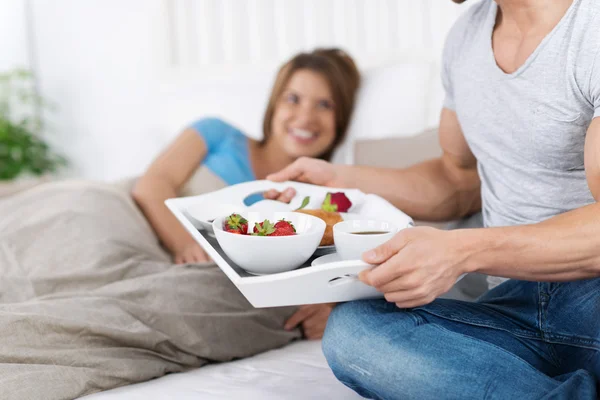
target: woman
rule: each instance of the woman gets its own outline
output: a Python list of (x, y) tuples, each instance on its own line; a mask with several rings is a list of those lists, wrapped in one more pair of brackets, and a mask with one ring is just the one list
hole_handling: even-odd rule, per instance
[(229, 185), (264, 178), (269, 174), (280, 170), (302, 156), (320, 158), (329, 161), (336, 146), (342, 142), (348, 127), (360, 79), (359, 73), (352, 59), (339, 49), (318, 49), (310, 53), (300, 53), (283, 65), (278, 74), (265, 113), (263, 125), (264, 138), (259, 141), (251, 139), (225, 121), (213, 118), (201, 119), (190, 126), (157, 158), (133, 189), (133, 196), (164, 245), (172, 253), (175, 263), (191, 263), (208, 261), (207, 255), (164, 205), (164, 200), (177, 196), (182, 187), (199, 166), (203, 165)]
[[(300, 329), (292, 329), (301, 323), (307, 338), (321, 337), (330, 310), (329, 306), (287, 307), (255, 310), (214, 263), (203, 262), (208, 258), (163, 205), (163, 200), (176, 195), (200, 165), (228, 185), (263, 177), (302, 156), (312, 156), (328, 160), (347, 129), (360, 77), (352, 60), (342, 51), (331, 49), (298, 55), (284, 65), (277, 77), (264, 119), (264, 141), (253, 141), (223, 121), (212, 119), (200, 120), (182, 133), (138, 181), (133, 192), (142, 214), (127, 192), (111, 184), (95, 182), (59, 182), (22, 193), (0, 202), (0, 303), (0, 343), (0, 399), (33, 398), (56, 399), (71, 398), (204, 365), (208, 363), (246, 357), (284, 345), (300, 337)], [(155, 232), (167, 251), (157, 243)], [(172, 259), (186, 266), (173, 266)]]

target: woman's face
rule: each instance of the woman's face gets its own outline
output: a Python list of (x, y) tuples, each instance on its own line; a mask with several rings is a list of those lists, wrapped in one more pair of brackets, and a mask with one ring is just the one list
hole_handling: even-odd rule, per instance
[(320, 74), (310, 70), (304, 69), (297, 71), (293, 74), (277, 102), (273, 116), (272, 125), (271, 140), (275, 141), (289, 157), (296, 158), (304, 156), (316, 157), (329, 150), (335, 139), (335, 106), (329, 86), (325, 78)]

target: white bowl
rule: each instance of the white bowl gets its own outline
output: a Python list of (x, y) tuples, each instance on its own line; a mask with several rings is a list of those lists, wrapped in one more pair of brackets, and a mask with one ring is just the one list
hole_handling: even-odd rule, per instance
[[(385, 221), (363, 219), (365, 220), (352, 220), (340, 222), (334, 225), (333, 229), (334, 241), (337, 253), (342, 260), (358, 260), (362, 259), (362, 254), (367, 251), (375, 248), (389, 240), (400, 230), (395, 224)], [(372, 232), (375, 231), (382, 231), (387, 232), (382, 234), (356, 234), (356, 232)]]
[(220, 217), (214, 220), (212, 226), (218, 243), (227, 256), (236, 264), (250, 273), (262, 275), (283, 272), (292, 270), (300, 266), (310, 258), (318, 247), (326, 227), (326, 222), (316, 217), (305, 214), (290, 212), (274, 212), (260, 211), (250, 212), (246, 211), (239, 213), (249, 221), (249, 232), (253, 231), (254, 224), (269, 219), (272, 223), (284, 219), (291, 222), (296, 230), (297, 235), (274, 237), (243, 235), (230, 233), (223, 230), (223, 222), (228, 215)]

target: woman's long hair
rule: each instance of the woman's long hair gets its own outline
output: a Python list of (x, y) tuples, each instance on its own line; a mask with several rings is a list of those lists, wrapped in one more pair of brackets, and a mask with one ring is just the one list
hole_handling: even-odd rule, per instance
[(263, 123), (263, 144), (267, 142), (272, 132), (272, 121), (278, 101), (293, 74), (299, 70), (309, 70), (321, 74), (328, 82), (335, 106), (335, 119), (336, 133), (334, 142), (319, 158), (326, 160), (330, 160), (336, 147), (344, 140), (353, 111), (357, 91), (360, 85), (360, 74), (353, 59), (345, 52), (336, 48), (318, 49), (308, 53), (301, 53), (295, 56), (281, 67), (277, 75), (265, 113)]

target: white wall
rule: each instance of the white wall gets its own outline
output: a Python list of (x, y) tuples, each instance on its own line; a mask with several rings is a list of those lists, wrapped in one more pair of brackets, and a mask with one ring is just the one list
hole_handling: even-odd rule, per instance
[(156, 97), (161, 46), (156, 45), (161, 36), (160, 28), (163, 12), (161, 0), (91, 0), (81, 1), (59, 0), (35, 0), (34, 5), (34, 19), (36, 44), (40, 68), (38, 72), (42, 95), (58, 103), (59, 109), (48, 117), (53, 140), (70, 159), (75, 175), (101, 179), (112, 179), (139, 172), (149, 161), (153, 154), (142, 150), (157, 140), (158, 135), (156, 121), (157, 106)]
[(7, 1), (5, 0), (0, 2), (0, 71), (4, 71), (18, 67), (29, 67), (27, 43), (27, 32), (25, 24), (25, 1), (21, 0)]
[[(198, 95), (228, 92), (231, 99), (239, 88), (229, 83), (226, 89), (220, 89), (219, 79), (234, 75), (240, 82), (240, 69), (217, 66), (220, 77), (203, 68), (173, 69), (168, 31), (169, 11), (173, 11), (173, 5), (183, 5), (216, 3), (221, 0), (30, 0), (33, 9), (32, 22), (35, 31), (33, 44), (37, 50), (37, 71), (42, 95), (58, 104), (58, 109), (47, 117), (51, 140), (67, 155), (72, 165), (72, 175), (98, 179), (113, 179), (139, 174), (179, 127), (187, 123), (187, 114), (178, 114), (179, 102), (191, 93), (187, 107), (193, 111)], [(457, 8), (448, 0), (381, 0), (390, 4), (396, 2), (412, 9), (425, 7), (431, 13), (428, 50), (439, 53), (445, 33), (458, 13)], [(7, 44), (5, 30), (23, 16), (22, 11), (25, 0), (11, 0), (0, 3), (0, 50), (11, 48), (11, 59), (26, 58), (23, 29), (14, 26), (16, 41)], [(283, 3), (301, 9), (303, 5), (317, 6), (321, 0), (240, 0), (255, 6), (258, 2), (277, 1), (277, 15), (291, 14), (281, 8)], [(223, 98), (215, 101), (205, 96), (199, 104), (210, 103), (216, 107), (220, 102), (232, 109), (243, 110), (245, 104)], [(368, 5), (377, 3), (370, 0), (330, 0), (335, 3)], [(404, 36), (409, 22), (396, 29)], [(361, 47), (374, 40), (369, 35)], [(424, 40), (420, 33), (414, 37), (415, 41)], [(307, 40), (317, 40), (312, 32)], [(248, 87), (252, 90), (254, 82), (248, 82)], [(254, 117), (243, 117), (250, 121), (260, 117)], [(5, 60), (0, 57), (0, 68)], [(199, 109), (197, 117), (204, 112)], [(361, 13), (359, 9), (353, 18)]]
[(255, 65), (259, 63), (280, 62), (298, 52), (316, 47), (334, 44), (351, 53), (363, 68), (404, 57), (439, 59), (445, 33), (459, 12), (459, 7), (448, 0), (223, 0), (166, 0), (169, 31), (169, 61), (172, 67), (180, 70), (228, 65)]

